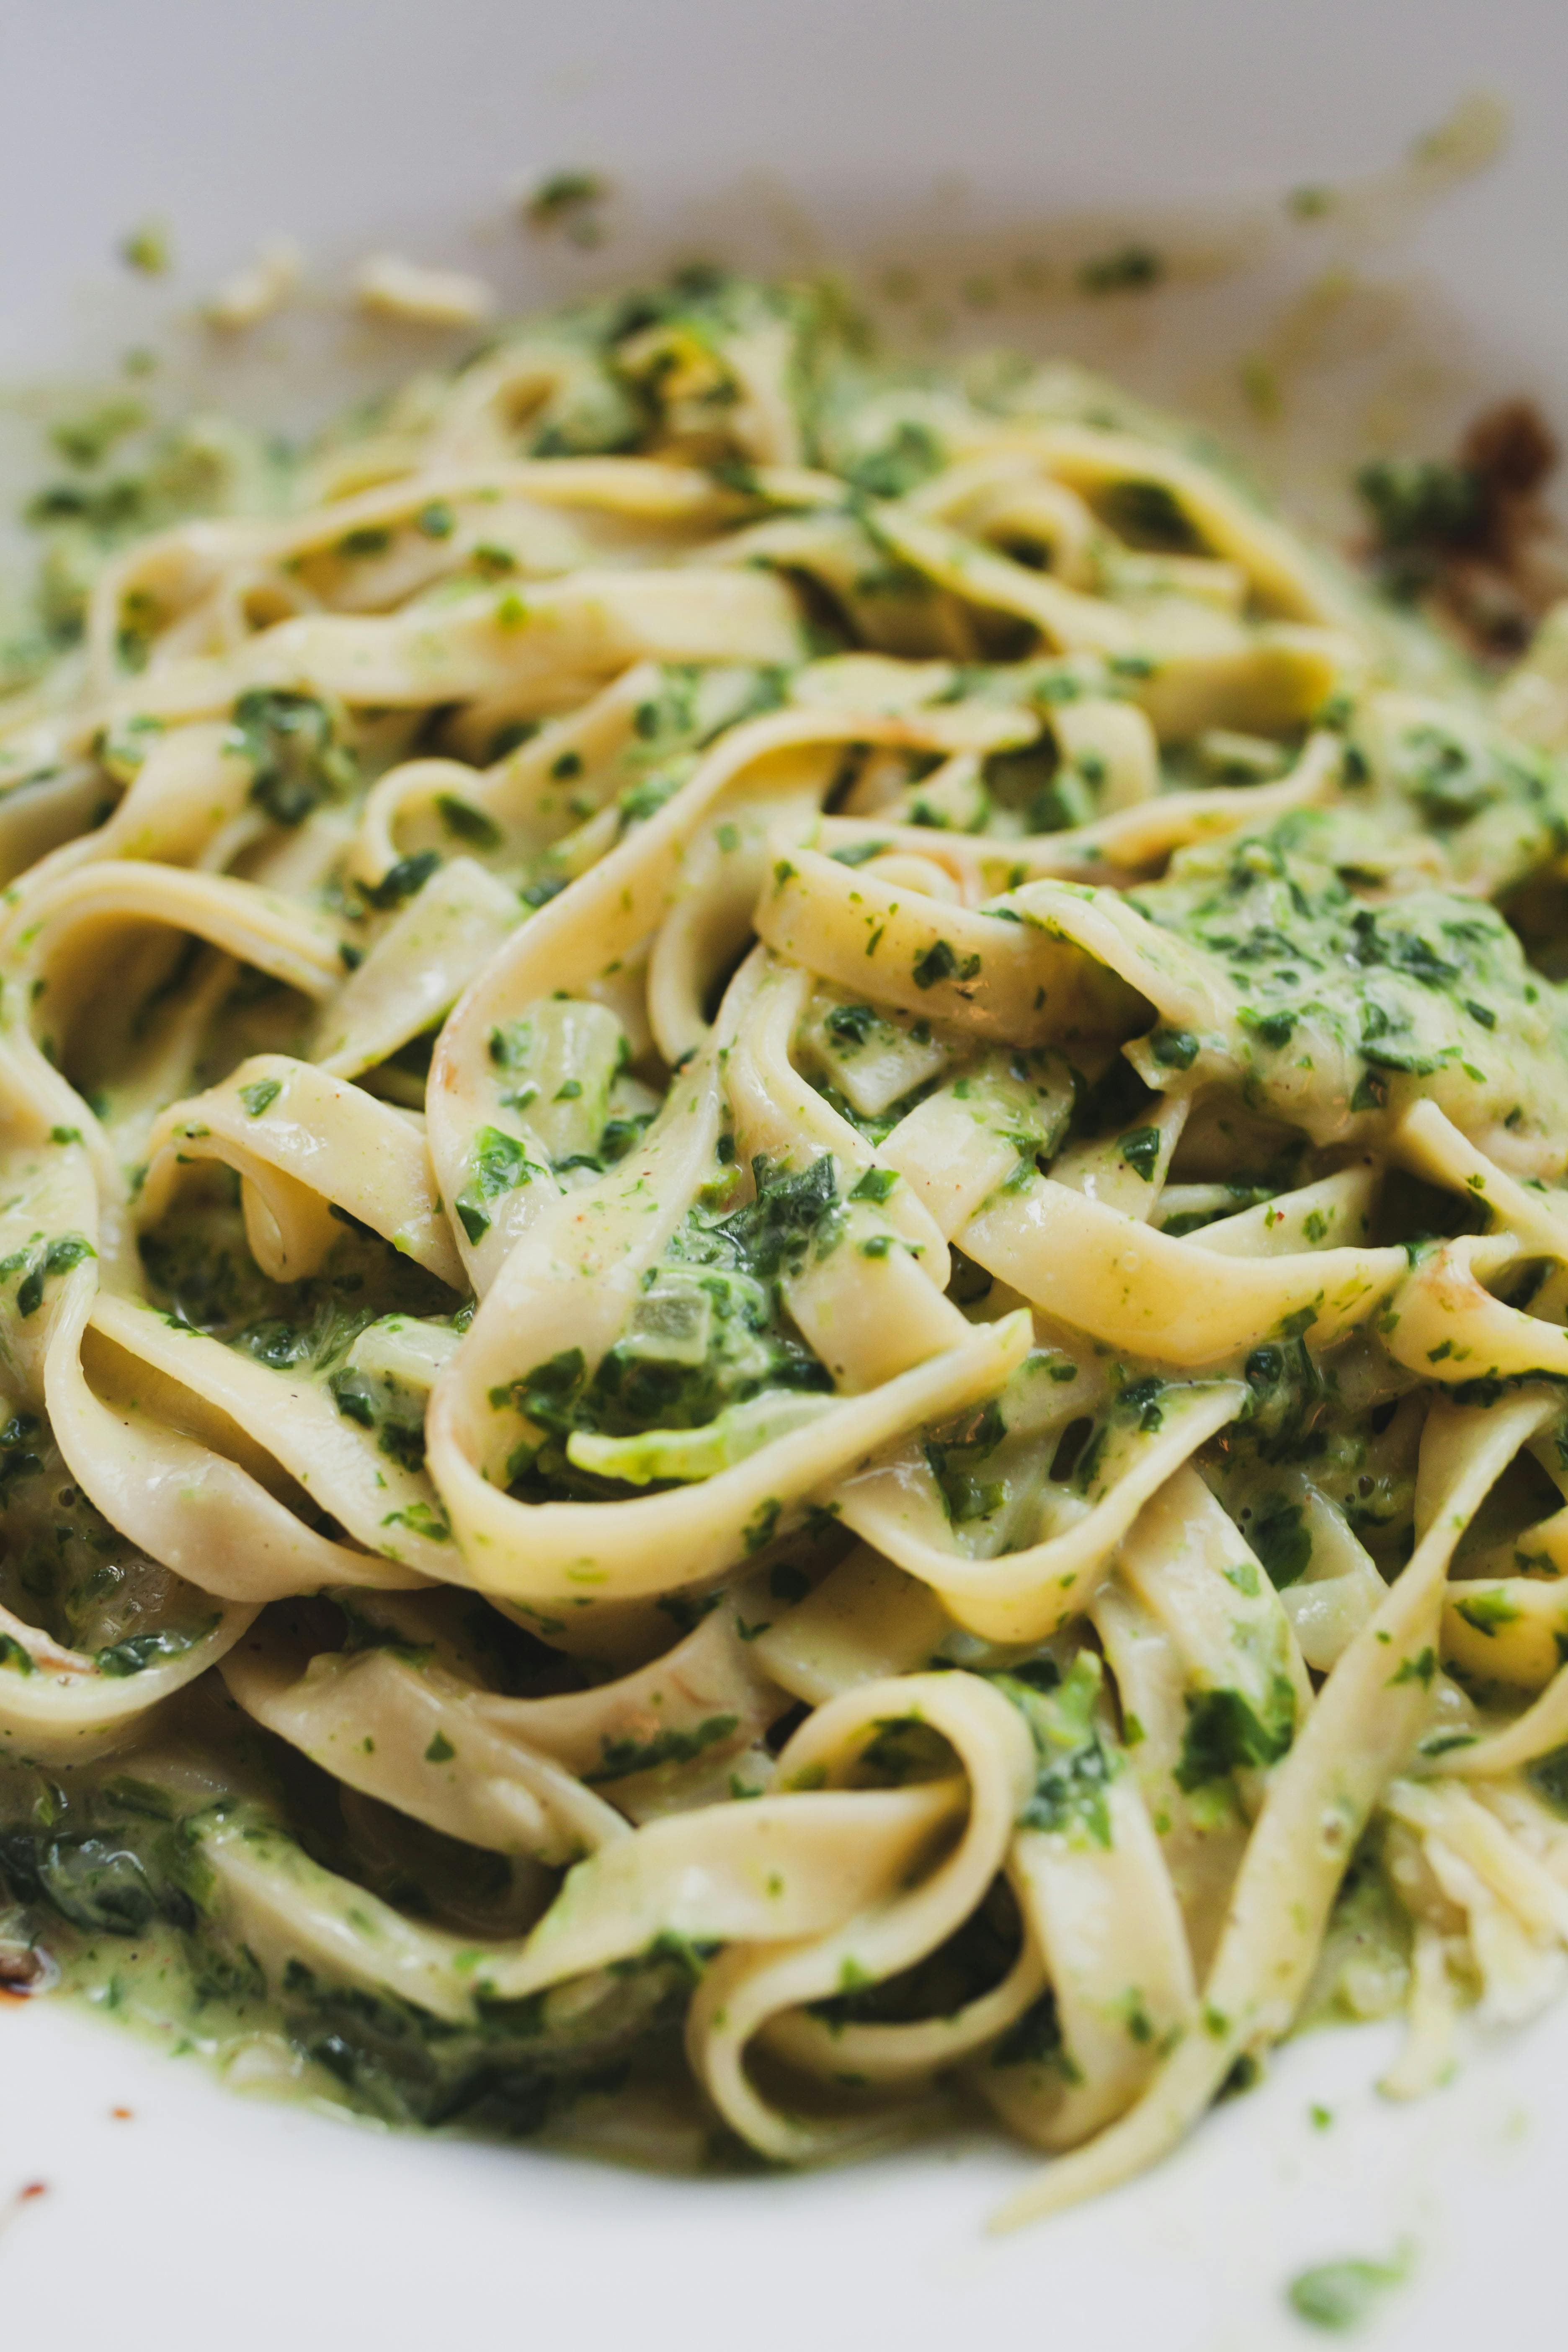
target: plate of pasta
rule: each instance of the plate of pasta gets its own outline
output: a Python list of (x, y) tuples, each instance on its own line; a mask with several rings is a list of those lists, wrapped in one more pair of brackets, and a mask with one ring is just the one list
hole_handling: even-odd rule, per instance
[[(144, 392), (163, 362), (139, 341), (111, 388), (42, 409), (55, 467), (26, 506), (30, 568), (0, 648), (0, 1959), (14, 2292), (52, 2310), (74, 2191), (142, 2246), (172, 2188), (204, 2304), (232, 2281), (235, 2225), (298, 2232), (299, 2262), (236, 2307), (235, 2340), (416, 2331), (504, 2310), (514, 2282), (579, 2343), (685, 2340), (691, 2278), (755, 2303), (751, 2340), (938, 2339), (961, 2315), (1016, 2326), (1044, 2289), (1086, 2341), (1289, 2344), (1326, 2327), (1447, 2344), (1460, 2311), (1527, 2312), (1544, 2151), (1560, 2151), (1568, 1905), (1568, 565), (1544, 499), (1555, 445), (1533, 399), (1474, 404), (1458, 449), (1363, 457), (1355, 535), (1291, 520), (1204, 422), (1063, 350), (877, 337), (842, 278), (676, 252), (633, 278), (616, 264), (608, 178), (557, 169), (524, 207), (549, 265), (515, 316), (476, 271), (373, 252), (349, 294), (375, 394), (278, 438), (284, 360), (226, 416)], [(276, 240), (208, 294), (189, 331), (222, 351), (273, 333), (300, 292), (300, 255)], [(1127, 229), (1070, 265), (1072, 299), (1113, 323), (1184, 268)], [(1410, 167), (1447, 187), (1501, 119), (1477, 100)], [(178, 233), (153, 220), (121, 237), (122, 274), (150, 301)], [(1286, 404), (1284, 333), (1238, 379), (1265, 433)], [(627, 88), (607, 83), (579, 136), (634, 144)], [(1309, 225), (1337, 202), (1314, 184), (1286, 207)]]

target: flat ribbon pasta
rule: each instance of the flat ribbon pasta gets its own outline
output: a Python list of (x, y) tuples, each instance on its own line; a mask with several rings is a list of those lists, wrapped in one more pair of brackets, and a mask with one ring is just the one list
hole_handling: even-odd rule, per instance
[(0, 1978), (28, 1987), (133, 1948), (158, 2018), (199, 1984), (205, 2041), (381, 2115), (689, 2153), (719, 2125), (770, 2160), (814, 2161), (984, 2111), (1054, 2161), (1002, 2219), (1048, 2211), (1152, 2163), (1303, 2014), (1407, 2015), (1392, 2095), (1431, 2086), (1478, 2016), (1518, 2024), (1568, 1979), (1567, 1103), (1557, 944), (1568, 815), (1554, 620), (1510, 681), (1467, 684), (1163, 417), (1060, 369), (888, 370), (857, 344), (836, 295), (700, 271), (520, 328), (293, 455), (215, 420), (155, 429), (30, 509), (48, 541), (35, 677), (0, 705)]

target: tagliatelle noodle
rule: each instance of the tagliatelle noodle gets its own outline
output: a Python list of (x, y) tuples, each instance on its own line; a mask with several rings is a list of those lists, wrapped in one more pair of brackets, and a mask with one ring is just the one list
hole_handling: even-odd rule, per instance
[(982, 2107), (1052, 2160), (1005, 2221), (1107, 2188), (1160, 2157), (1303, 2015), (1406, 2007), (1411, 2037), (1384, 2087), (1413, 2096), (1448, 2065), (1465, 2016), (1521, 2021), (1557, 1990), (1568, 1937), (1568, 1513), (1566, 1012), (1532, 910), (1568, 880), (1568, 776), (1499, 721), (1540, 702), (1528, 665), (1497, 698), (1413, 642), (1164, 419), (1051, 370), (882, 370), (857, 352), (827, 296), (703, 275), (517, 331), (289, 467), (237, 438), (188, 492), (179, 441), (152, 455), (138, 521), (46, 499), (71, 645), (0, 709), (0, 1976), (92, 1981), (100, 1948), (146, 1950), (160, 2001), (200, 1979), (206, 2032), (388, 2117), (521, 2127), (689, 2146), (694, 2113), (775, 2162), (868, 2149)]

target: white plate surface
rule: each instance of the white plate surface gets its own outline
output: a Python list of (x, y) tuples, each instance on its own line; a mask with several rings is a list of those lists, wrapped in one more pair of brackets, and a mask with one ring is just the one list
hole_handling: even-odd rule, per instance
[[(1316, 396), (1377, 342), (1378, 299), (1425, 322), (1405, 356), (1389, 341), (1377, 397), (1453, 404), (1475, 385), (1527, 386), (1567, 412), (1568, 12), (1552, 0), (8, 0), (0, 14), (0, 378), (81, 368), (136, 341), (196, 341), (170, 318), (278, 227), (304, 240), (324, 284), (373, 243), (483, 268), (516, 300), (638, 267), (673, 247), (773, 263), (869, 248), (917, 261), (921, 237), (1003, 235), (1077, 206), (1157, 216), (1164, 203), (1226, 206), (1384, 166), (1469, 89), (1498, 90), (1516, 114), (1504, 161), (1432, 215), (1408, 251), (1363, 257), (1384, 293), (1352, 301)], [(1393, 2044), (1382, 2028), (1312, 2038), (1280, 2053), (1263, 2088), (1217, 2112), (1174, 2162), (1096, 2208), (1002, 2242), (981, 2226), (1021, 2162), (988, 2145), (811, 2177), (698, 2184), (648, 2179), (521, 2151), (406, 2138), (246, 2099), (57, 2003), (0, 2010), (0, 2325), (6, 2345), (255, 2347), (557, 2345), (574, 2352), (947, 2347), (956, 2340), (1084, 2347), (1084, 2352), (1285, 2352), (1317, 2340), (1285, 2311), (1283, 2284), (1306, 2263), (1409, 2248), (1411, 2272), (1360, 2341), (1448, 2352), (1529, 2326), (1561, 2340), (1560, 2211), (1568, 2168), (1568, 2013), (1473, 2053), (1458, 2082), (1414, 2110), (1388, 2106), (1371, 2087)], [(506, 195), (564, 163), (598, 166), (618, 181), (617, 239), (591, 262), (532, 248), (504, 214)], [(288, 334), (207, 378), (255, 410), (295, 402), (304, 360)], [(132, 283), (112, 264), (117, 238), (149, 215), (169, 222), (181, 266), (174, 281)], [(1054, 329), (1002, 307), (992, 331), (1039, 344)], [(391, 365), (351, 334), (331, 349), (346, 371)], [(1127, 362), (1147, 378), (1152, 346), (1130, 324)], [(1224, 331), (1245, 351), (1249, 323), (1232, 300)]]

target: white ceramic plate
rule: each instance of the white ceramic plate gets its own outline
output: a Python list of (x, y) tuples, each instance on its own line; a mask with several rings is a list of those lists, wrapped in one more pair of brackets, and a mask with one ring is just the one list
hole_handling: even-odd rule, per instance
[[(933, 270), (910, 322), (1032, 344), (1073, 340), (1246, 430), (1236, 367), (1315, 281), (1323, 330), (1285, 422), (1252, 437), (1255, 454), (1331, 517), (1346, 452), (1382, 435), (1435, 433), (1485, 389), (1533, 389), (1563, 421), (1568, 352), (1562, 222), (1568, 212), (1568, 11), (1551, 0), (279, 0), (246, 11), (208, 0), (8, 0), (1, 15), (0, 379), (98, 367), (130, 342), (157, 342), (202, 390), (282, 416), (319, 404), (327, 387), (407, 369), (417, 355), (343, 326), (326, 299), (353, 257), (376, 243), (482, 268), (519, 301), (697, 250), (769, 267), (862, 253)], [(1072, 2344), (1090, 2352), (1270, 2352), (1313, 2340), (1282, 2302), (1286, 2280), (1316, 2261), (1409, 2251), (1409, 2283), (1385, 2298), (1365, 2340), (1443, 2352), (1534, 2323), (1556, 2342), (1559, 2184), (1568, 2174), (1568, 2013), (1472, 2053), (1458, 2082), (1415, 2110), (1387, 2106), (1372, 2087), (1393, 2043), (1382, 2028), (1316, 2037), (1279, 2054), (1263, 2088), (1217, 2112), (1173, 2163), (1098, 2207), (1003, 2242), (983, 2236), (984, 2217), (1024, 2164), (990, 2143), (808, 2178), (665, 2182), (521, 2151), (395, 2137), (309, 2111), (248, 2102), (61, 2004), (32, 2003), (0, 2013), (0, 2323), (7, 2344), (186, 2347), (560, 2344), (574, 2352), (947, 2347), (952, 2340)], [(1280, 236), (1279, 191), (1377, 171), (1477, 88), (1512, 101), (1513, 142), (1497, 167), (1321, 291), (1346, 255)], [(1026, 301), (1009, 273), (1064, 211), (1131, 218), (1152, 234), (1170, 205), (1208, 208), (1170, 235), (1188, 255), (1248, 258), (1205, 287), (1113, 313)], [(276, 228), (307, 244), (324, 307), (242, 356), (209, 354), (178, 314)], [(528, 243), (507, 194), (566, 163), (605, 169), (619, 184), (610, 247), (591, 257)], [(118, 237), (150, 215), (167, 220), (180, 265), (173, 280), (132, 281), (112, 262)], [(26, 439), (26, 404), (0, 404), (13, 446)]]

